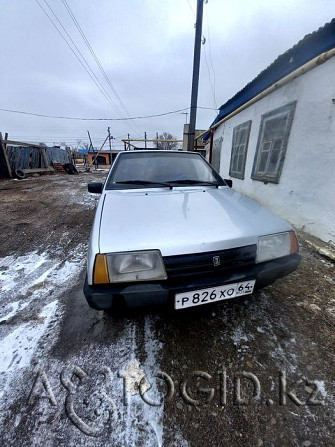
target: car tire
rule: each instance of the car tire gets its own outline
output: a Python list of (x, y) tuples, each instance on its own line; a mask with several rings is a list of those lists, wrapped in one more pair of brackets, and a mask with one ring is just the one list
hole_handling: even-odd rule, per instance
[(27, 177), (24, 171), (19, 169), (18, 169), (14, 171), (15, 177), (20, 180), (23, 179), (25, 179)]
[(127, 313), (128, 308), (123, 297), (118, 297), (118, 296), (114, 298), (113, 306), (111, 308), (105, 309), (104, 310), (105, 313), (110, 316), (123, 316)]

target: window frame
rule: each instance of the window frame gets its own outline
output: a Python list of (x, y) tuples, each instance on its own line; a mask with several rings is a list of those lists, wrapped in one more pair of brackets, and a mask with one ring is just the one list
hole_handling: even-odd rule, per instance
[[(230, 162), (229, 175), (234, 178), (243, 179), (245, 178), (245, 170), (249, 140), (251, 129), (252, 120), (248, 120), (234, 127), (233, 132), (232, 145)], [(245, 128), (247, 133), (245, 142), (244, 146), (242, 150), (242, 167), (241, 172), (233, 171), (233, 162), (236, 158), (236, 152), (238, 148), (236, 144), (236, 139), (237, 133), (243, 128)]]
[[(297, 101), (293, 101), (261, 116), (261, 122), (258, 137), (251, 177), (254, 180), (270, 183), (278, 184), (280, 179), (285, 159), (287, 149), (288, 141), (290, 134), (295, 113), (296, 105)], [(267, 122), (277, 117), (279, 118), (284, 116), (287, 117), (286, 127), (282, 138), (273, 138), (267, 141), (264, 141), (264, 137), (266, 125)], [(281, 147), (279, 150), (279, 161), (275, 172), (271, 173), (267, 172), (270, 162), (271, 153), (273, 153), (274, 144), (279, 141), (281, 141)], [(265, 163), (265, 171), (259, 171), (262, 156), (265, 152), (269, 152)], [(269, 150), (264, 150), (265, 144), (269, 144)]]

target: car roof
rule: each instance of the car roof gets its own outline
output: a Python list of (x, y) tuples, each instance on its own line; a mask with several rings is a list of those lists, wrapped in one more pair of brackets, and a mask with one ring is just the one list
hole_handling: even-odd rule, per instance
[(139, 150), (135, 150), (125, 151), (121, 151), (120, 154), (124, 154), (125, 153), (130, 154), (139, 153), (137, 154), (146, 153), (165, 153), (184, 154), (199, 154), (200, 156), (199, 152), (194, 151), (174, 150), (169, 150), (149, 149), (141, 150), (143, 149)]

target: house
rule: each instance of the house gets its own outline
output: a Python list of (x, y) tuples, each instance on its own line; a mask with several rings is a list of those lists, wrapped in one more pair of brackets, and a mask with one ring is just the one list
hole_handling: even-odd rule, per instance
[(89, 165), (93, 165), (97, 162), (98, 166), (104, 165), (102, 166), (108, 167), (112, 165), (115, 160), (117, 155), (120, 151), (115, 149), (116, 150), (111, 149), (113, 150), (109, 150), (93, 151), (91, 150), (87, 152), (87, 161)]
[(203, 138), (209, 146), (213, 164), (223, 177), (233, 179), (234, 189), (254, 199), (291, 222), (295, 226), (327, 242), (335, 244), (335, 18), (332, 21), (313, 33), (306, 36), (298, 43), (279, 57), (240, 91), (220, 107), (218, 115)]

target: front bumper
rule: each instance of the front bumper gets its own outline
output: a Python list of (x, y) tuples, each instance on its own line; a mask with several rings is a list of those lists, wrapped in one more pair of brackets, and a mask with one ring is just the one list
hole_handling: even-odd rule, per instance
[(227, 273), (222, 273), (218, 275), (210, 275), (203, 277), (196, 275), (184, 283), (168, 280), (157, 282), (132, 283), (122, 284), (111, 284), (100, 286), (89, 286), (86, 279), (84, 287), (84, 294), (90, 307), (94, 309), (101, 310), (112, 308), (116, 304), (123, 303), (130, 307), (139, 307), (153, 305), (169, 305), (172, 309), (174, 306), (174, 296), (176, 293), (194, 290), (250, 280), (256, 280), (254, 291), (260, 289), (272, 283), (276, 280), (296, 270), (301, 260), (300, 254), (295, 254), (251, 266)]

